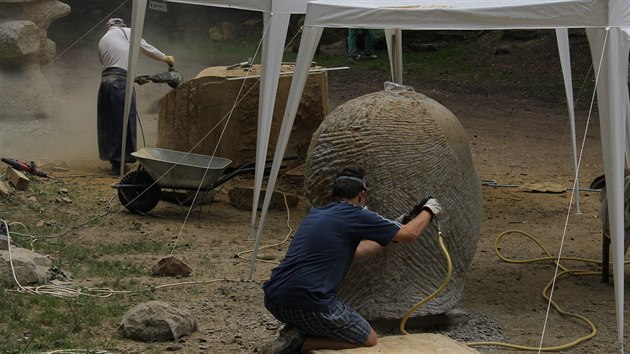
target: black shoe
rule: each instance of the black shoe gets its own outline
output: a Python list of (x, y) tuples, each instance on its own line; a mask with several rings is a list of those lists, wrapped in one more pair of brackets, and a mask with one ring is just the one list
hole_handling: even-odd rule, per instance
[(348, 55), (348, 60), (349, 62), (360, 61), (362, 59), (361, 55), (358, 54)]
[(292, 354), (299, 353), (304, 342), (304, 338), (296, 327), (290, 326), (285, 326), (280, 332), (279, 336), (273, 341), (267, 343), (261, 348), (260, 353), (263, 354)]

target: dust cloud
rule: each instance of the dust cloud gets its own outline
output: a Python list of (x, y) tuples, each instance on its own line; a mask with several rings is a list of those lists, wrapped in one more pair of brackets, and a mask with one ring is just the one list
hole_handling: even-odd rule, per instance
[[(98, 42), (106, 30), (104, 26), (93, 26), (103, 19), (98, 17), (91, 19), (81, 18), (82, 12), (75, 1), (71, 15), (54, 23), (49, 35), (52, 40), (57, 42), (57, 56), (52, 62), (41, 67), (41, 72), (50, 86), (51, 106), (46, 115), (41, 117), (0, 118), (3, 127), (0, 131), (0, 156), (29, 161), (52, 162), (69, 165), (84, 164), (105, 168), (109, 163), (99, 160), (98, 153), (96, 120), (97, 96), (102, 70), (98, 58)], [(170, 21), (159, 21), (167, 15), (148, 10), (143, 38), (167, 54), (176, 56), (175, 68), (183, 74), (185, 80), (192, 78), (208, 66), (229, 64), (242, 61), (240, 57), (226, 57), (226, 53), (206, 53), (185, 43), (181, 40), (195, 36), (207, 41), (207, 29), (215, 23), (228, 20), (224, 12), (205, 9), (205, 17), (199, 12), (200, 6), (174, 7), (169, 4)], [(159, 108), (159, 99), (172, 89), (165, 84), (149, 83), (141, 86), (135, 85), (139, 118), (137, 146), (156, 146)], [(166, 64), (152, 60), (140, 54), (136, 75), (155, 74), (168, 70)], [(72, 25), (72, 40), (56, 41), (54, 26), (65, 29)], [(238, 18), (237, 23), (254, 15), (243, 11), (233, 11)], [(121, 16), (131, 22), (129, 13), (114, 13), (112, 17)], [(76, 43), (71, 42), (86, 34), (92, 28), (92, 32)], [(98, 16), (108, 15), (99, 12)]]

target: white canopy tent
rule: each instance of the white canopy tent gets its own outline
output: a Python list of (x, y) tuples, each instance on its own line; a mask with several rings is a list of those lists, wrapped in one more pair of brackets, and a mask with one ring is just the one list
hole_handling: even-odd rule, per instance
[[(586, 28), (592, 54), (595, 71), (598, 75), (597, 87), (603, 154), (607, 186), (608, 207), (610, 214), (619, 351), (623, 353), (624, 316), (623, 219), (623, 183), (624, 155), (628, 155), (626, 139), (628, 108), (628, 89), (627, 85), (629, 45), (622, 28), (630, 26), (630, 3), (626, 0), (384, 0), (315, 0), (307, 4), (305, 23), (295, 70), (265, 197), (256, 240), (255, 251), (258, 246), (262, 232), (265, 215), (291, 130), (309, 68), (324, 27), (382, 28), (390, 31), (411, 30), (484, 30), (511, 29), (557, 29), (561, 52), (568, 28)], [(401, 64), (401, 60), (390, 53), (393, 68)], [(568, 101), (572, 103), (572, 93), (567, 92)]]
[[(259, 201), (259, 197), (262, 186), (272, 120), (285, 42), (291, 14), (305, 14), (307, 0), (164, 0), (168, 2), (220, 7), (262, 12), (264, 16), (264, 28), (261, 59), (261, 74), (260, 78), (256, 157), (255, 166), (255, 185), (251, 221), (251, 236), (253, 237)], [(132, 87), (138, 58), (140, 40), (142, 35), (147, 4), (147, 0), (134, 0), (132, 12), (130, 48), (127, 82), (127, 87)], [(124, 113), (125, 121), (124, 126), (127, 126), (132, 90), (127, 90)], [(122, 156), (125, 155), (125, 144), (122, 144)], [(126, 140), (126, 130), (124, 130), (122, 142)]]

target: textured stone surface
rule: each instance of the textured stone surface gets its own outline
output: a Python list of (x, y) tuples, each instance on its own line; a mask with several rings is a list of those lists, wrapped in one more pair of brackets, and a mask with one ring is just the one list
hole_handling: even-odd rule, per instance
[(0, 51), (2, 59), (8, 59), (22, 57), (37, 53), (45, 42), (45, 32), (36, 26), (33, 22), (21, 20), (19, 21), (9, 21), (0, 23)]
[[(240, 69), (228, 70), (224, 67), (211, 67), (204, 70), (193, 79), (186, 81), (176, 89), (171, 91), (160, 100), (157, 147), (181, 151), (191, 151), (195, 153), (219, 156), (233, 161), (232, 166), (238, 166), (255, 161), (256, 146), (258, 126), (259, 66), (255, 65), (247, 71)], [(326, 72), (317, 72), (309, 75), (285, 156), (298, 156), (293, 165), (303, 163), (313, 133), (328, 112), (327, 91), (328, 93)], [(275, 147), (291, 82), (291, 75), (283, 75), (279, 81), (269, 143), (270, 151)], [(293, 65), (283, 65), (283, 71), (293, 70)], [(268, 158), (273, 158), (273, 153), (269, 153)]]
[(43, 30), (47, 30), (52, 22), (60, 18), (69, 14), (71, 10), (70, 6), (62, 2), (55, 0), (32, 0), (12, 1), (0, 0), (0, 17), (32, 21), (35, 25)]
[(45, 117), (49, 114), (53, 105), (52, 92), (50, 86), (40, 70), (40, 65), (50, 62), (55, 57), (56, 47), (54, 42), (47, 38), (47, 30), (52, 22), (70, 13), (70, 6), (56, 0), (0, 0), (0, 117), (4, 120), (12, 119), (29, 120)]
[[(481, 228), (482, 198), (480, 179), (474, 166), (468, 139), (457, 118), (445, 107), (424, 95), (410, 91), (393, 92), (381, 91), (346, 102), (327, 116), (313, 136), (305, 167), (305, 205), (310, 206), (322, 205), (330, 201), (330, 190), (337, 169), (348, 164), (362, 165), (367, 171), (367, 181), (370, 188), (367, 194), (367, 207), (392, 219), (406, 212), (423, 197), (430, 195), (438, 199), (444, 211), (438, 218), (445, 244), (452, 260), (453, 272), (449, 284), (438, 296), (415, 312), (413, 316), (420, 316), (444, 313), (453, 308), (461, 298), (467, 268), (474, 255)], [(391, 244), (378, 256), (354, 263), (339, 291), (339, 296), (353, 306), (368, 319), (398, 319), (403, 317), (410, 308), (439, 288), (447, 273), (446, 261), (439, 247), (436, 224), (435, 223), (413, 244)]]
[(422, 334), (416, 334), (393, 336), (379, 338), (376, 346), (367, 348), (359, 348), (343, 350), (321, 350), (311, 351), (310, 354), (356, 353), (371, 354), (376, 353), (399, 354), (454, 354), (479, 353), (477, 350), (470, 348), (447, 337), (442, 335), (421, 333)]

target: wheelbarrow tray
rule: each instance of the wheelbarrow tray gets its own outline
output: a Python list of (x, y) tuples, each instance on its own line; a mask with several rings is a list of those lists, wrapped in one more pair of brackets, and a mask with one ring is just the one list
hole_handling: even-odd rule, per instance
[(207, 189), (211, 187), (223, 173), (227, 166), (231, 164), (231, 160), (224, 158), (151, 147), (144, 147), (131, 154), (139, 161), (140, 164), (157, 183), (161, 188), (186, 189), (192, 190), (198, 188)]

